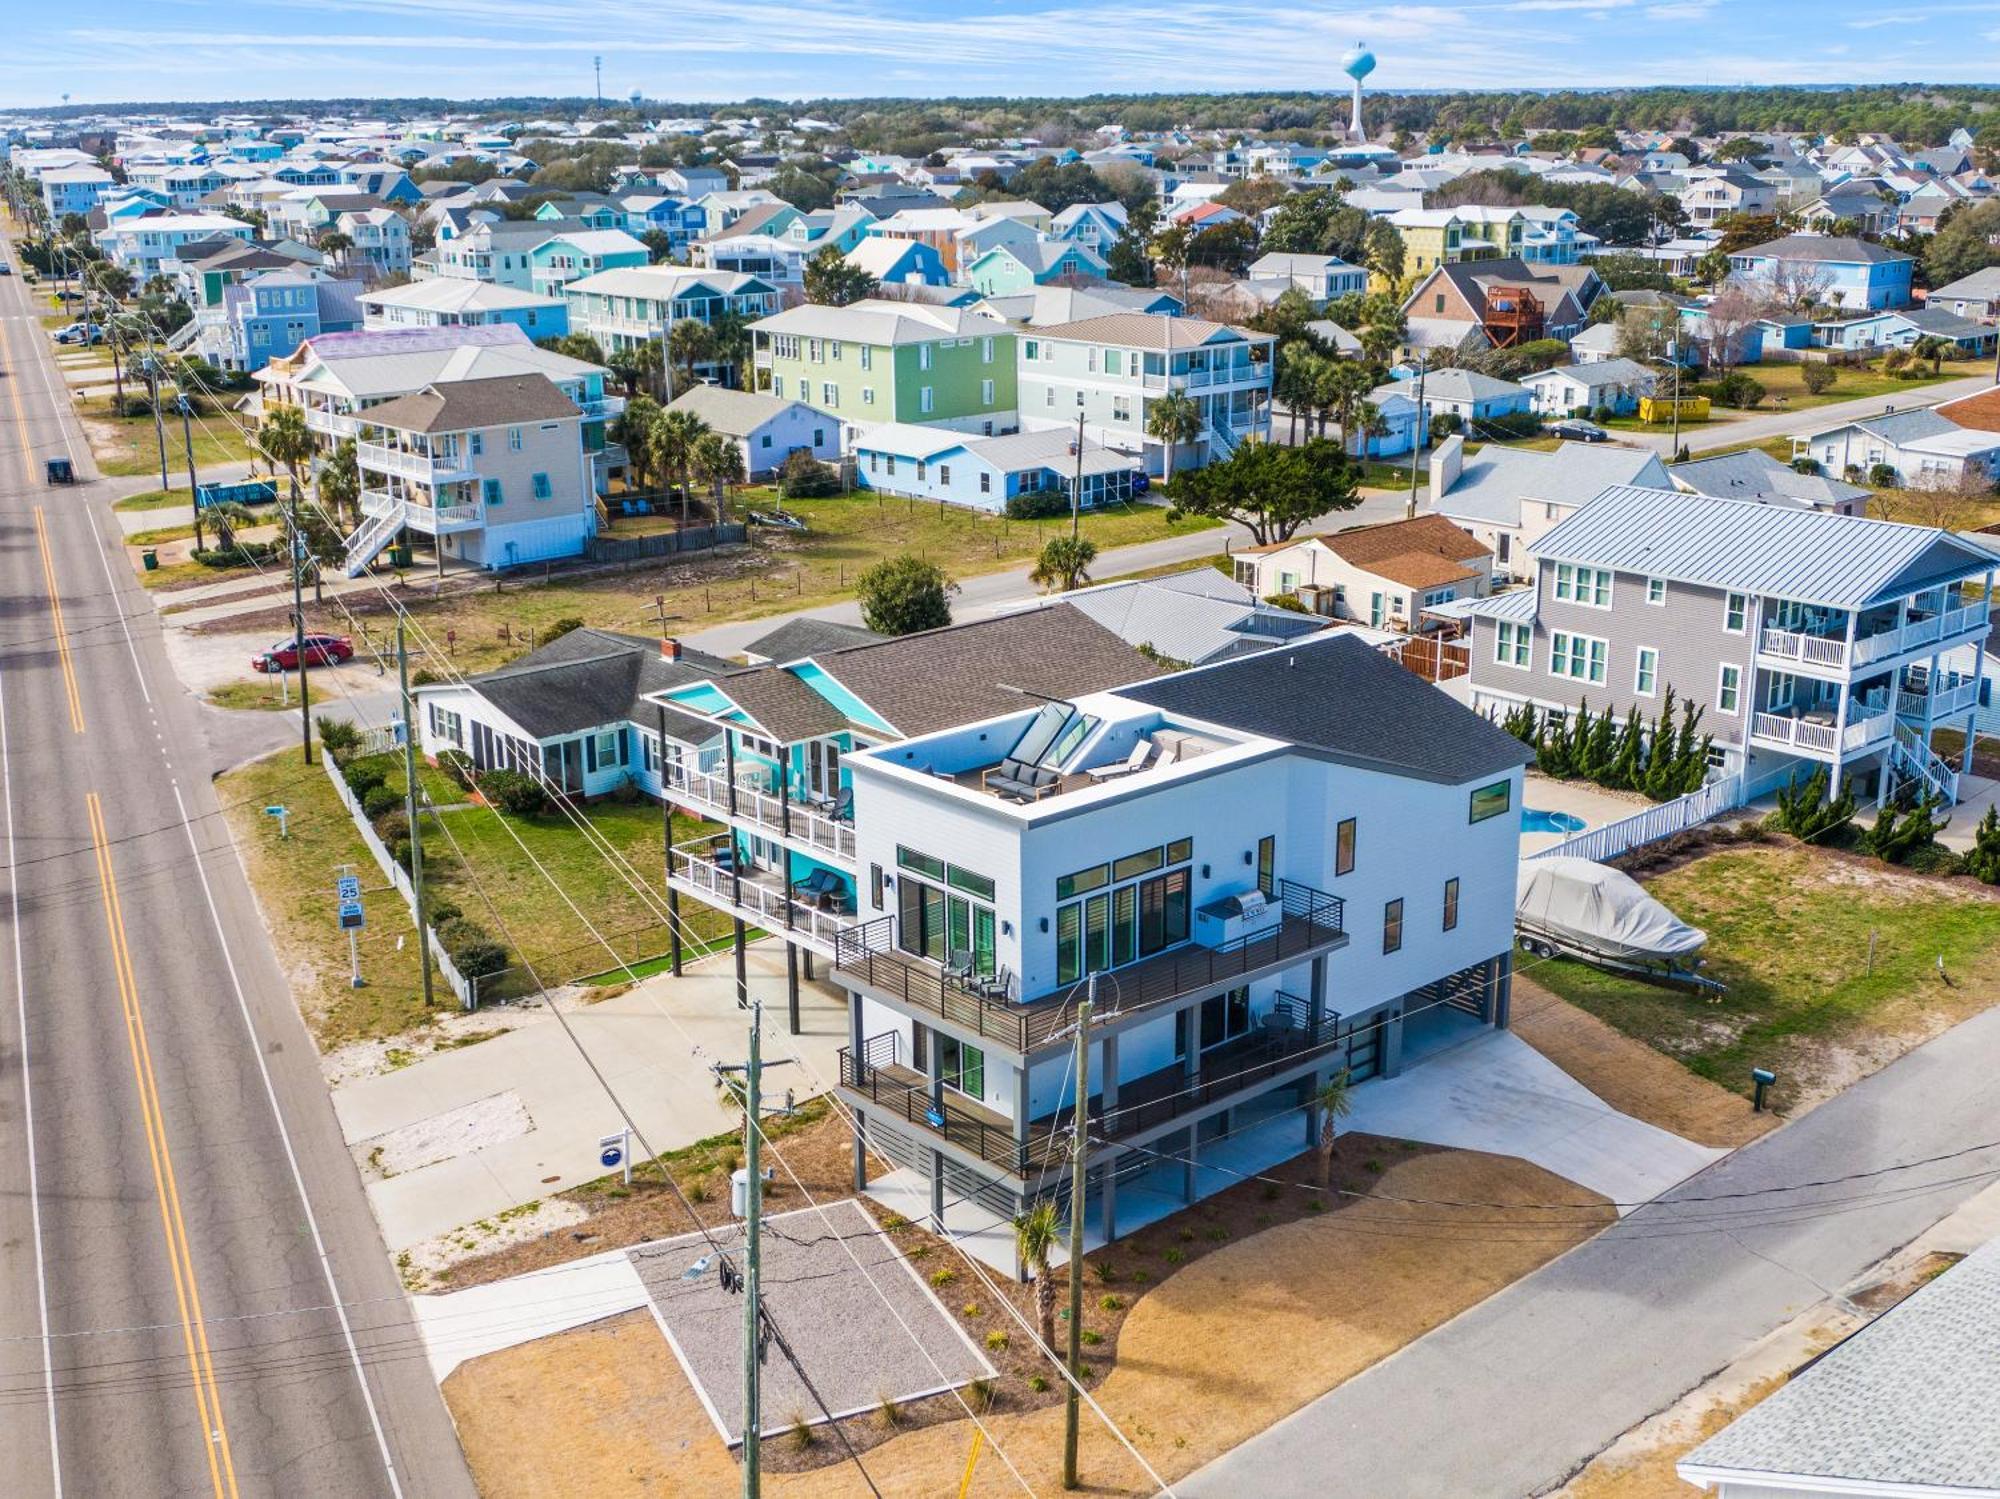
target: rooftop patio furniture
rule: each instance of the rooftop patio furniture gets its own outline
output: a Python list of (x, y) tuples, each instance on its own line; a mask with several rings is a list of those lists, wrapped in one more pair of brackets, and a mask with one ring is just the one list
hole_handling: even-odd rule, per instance
[(1061, 773), (1052, 767), (1032, 765), (1011, 757), (982, 773), (982, 787), (991, 793), (1020, 801), (1034, 801), (1059, 789)]
[(1091, 769), (1086, 772), (1093, 781), (1101, 782), (1133, 774), (1145, 768), (1154, 753), (1155, 747), (1150, 739), (1141, 737), (1136, 740), (1130, 753), (1124, 761), (1107, 766)]

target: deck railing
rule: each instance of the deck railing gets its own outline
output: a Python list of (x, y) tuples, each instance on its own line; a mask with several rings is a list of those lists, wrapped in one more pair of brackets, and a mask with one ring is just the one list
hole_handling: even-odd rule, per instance
[(728, 779), (722, 775), (688, 769), (677, 772), (669, 779), (675, 798), (717, 820), (754, 824), (762, 831), (852, 863), (856, 850), (854, 826), (800, 801), (780, 799), (737, 780), (733, 813)]

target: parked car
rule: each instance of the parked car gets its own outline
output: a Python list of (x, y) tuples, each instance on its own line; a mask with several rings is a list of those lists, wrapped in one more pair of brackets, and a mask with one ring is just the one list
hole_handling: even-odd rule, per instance
[[(341, 664), (351, 659), (354, 653), (351, 641), (348, 637), (324, 634), (309, 634), (304, 637), (304, 653), (308, 666), (324, 666)], [(297, 670), (299, 663), (299, 651), (292, 637), (286, 637), (252, 659), (252, 668), (259, 671), (282, 670)]]
[(0, 276), (10, 276), (14, 273), (11, 264), (5, 261), (0, 261)]
[(104, 335), (101, 324), (76, 322), (53, 331), (52, 338), (58, 345), (94, 345), (102, 342)]
[(1546, 430), (1562, 439), (1592, 443), (1609, 441), (1612, 435), (1607, 429), (1595, 423), (1578, 418), (1570, 418), (1551, 423)]

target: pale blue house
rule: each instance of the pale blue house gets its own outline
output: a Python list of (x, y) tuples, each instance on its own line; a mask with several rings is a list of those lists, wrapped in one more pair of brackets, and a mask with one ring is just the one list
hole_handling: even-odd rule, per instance
[(1039, 285), (1106, 278), (1108, 268), (1104, 259), (1089, 247), (1075, 242), (1048, 240), (1000, 244), (974, 260), (966, 272), (971, 286), (983, 296), (1008, 296), (1027, 292)]
[(1069, 493), (1081, 467), (1081, 508), (1125, 502), (1131, 497), (1138, 460), (1086, 439), (1080, 456), (1074, 450), (1074, 434), (1066, 427), (988, 438), (913, 423), (885, 423), (859, 430), (854, 438), (857, 485), (883, 493), (1000, 513), (1013, 497), (1049, 492), (1060, 496), (1055, 508), (1069, 509)]
[(1798, 233), (1733, 253), (1729, 259), (1734, 272), (1745, 279), (1781, 289), (1790, 300), (1810, 299), (1848, 308), (1893, 309), (1910, 305), (1914, 257), (1856, 237)]
[(889, 239), (867, 236), (845, 253), (846, 264), (868, 272), (883, 286), (911, 285), (944, 286), (951, 284), (951, 277), (938, 250), (929, 244), (918, 240)]

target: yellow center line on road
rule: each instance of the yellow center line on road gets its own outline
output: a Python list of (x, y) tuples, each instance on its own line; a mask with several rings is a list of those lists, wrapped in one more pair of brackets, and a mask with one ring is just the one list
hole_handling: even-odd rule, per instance
[(137, 983), (131, 962), (119, 894), (100, 799), (90, 791), (86, 803), (96, 854), (110, 948), (126, 1029), (186, 1349), (215, 1499), (238, 1499), (237, 1482), (184, 1221), (152, 1065)]
[(78, 735), (85, 732), (84, 715), (70, 646), (67, 637), (43, 508), (37, 505), (34, 509), (34, 519), (53, 623), (55, 640), (73, 729)]

